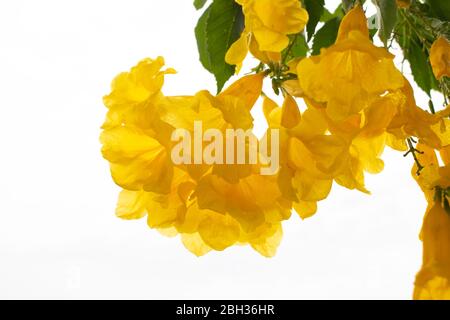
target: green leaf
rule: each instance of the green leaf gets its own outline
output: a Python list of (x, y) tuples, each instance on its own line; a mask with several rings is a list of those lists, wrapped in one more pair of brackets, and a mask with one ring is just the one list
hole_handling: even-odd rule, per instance
[(225, 57), (226, 53), (230, 47), (239, 37), (244, 27), (244, 20), (241, 7), (232, 0), (214, 0), (214, 2), (208, 7), (200, 18), (196, 27), (195, 32), (200, 59), (203, 66), (215, 76), (217, 84), (217, 91), (220, 92), (226, 82), (235, 72), (235, 67), (230, 65), (225, 62)]
[(194, 0), (194, 5), (197, 10), (198, 10), (204, 7), (204, 6), (208, 0)]
[(428, 0), (424, 1), (430, 6), (430, 11), (437, 17), (443, 20), (450, 21), (450, 1), (446, 0)]
[(412, 42), (408, 51), (405, 57), (406, 57), (410, 64), (411, 70), (415, 81), (419, 86), (423, 90), (429, 95), (432, 88), (432, 78), (430, 73), (428, 61), (423, 49), (418, 45), (414, 42)]
[(322, 15), (321, 14), (320, 22), (326, 22), (330, 20), (335, 17), (333, 13), (331, 13), (328, 9), (324, 8)]
[[(425, 25), (421, 19), (414, 19), (414, 16), (407, 21), (407, 11), (399, 15), (399, 22), (397, 25), (395, 32), (395, 39), (400, 46), (403, 52), (404, 58), (409, 61), (411, 71), (415, 81), (420, 88), (430, 96), (432, 90), (439, 90), (439, 85), (433, 74), (432, 68), (429, 62), (428, 44), (424, 44), (421, 42), (431, 43), (434, 39), (433, 35), (427, 31), (427, 23), (434, 24), (433, 28), (437, 26), (445, 28), (445, 24), (441, 25), (441, 21), (433, 21), (429, 20)], [(424, 15), (423, 19), (428, 19), (428, 17)]]
[(353, 7), (355, 0), (342, 0), (342, 6), (345, 11), (346, 12), (347, 12)]
[(289, 61), (296, 58), (302, 57), (306, 57), (309, 50), (309, 48), (305, 38), (304, 34), (296, 34), (298, 35), (294, 35), (290, 36), (290, 41), (292, 41), (290, 45), (282, 54), (283, 57), (286, 57), (284, 61)]
[(308, 23), (306, 27), (308, 37), (307, 41), (309, 42), (314, 34), (315, 32), (316, 27), (320, 20), (324, 12), (324, 0), (304, 0), (305, 9), (308, 11), (309, 17)]
[(375, 35), (378, 31), (377, 22), (377, 15), (374, 15), (368, 18), (368, 20), (369, 34), (372, 41)]
[(322, 27), (315, 35), (312, 48), (312, 54), (315, 55), (319, 54), (321, 49), (331, 46), (336, 40), (340, 23), (341, 20), (337, 17), (335, 17), (324, 24)]
[(291, 50), (291, 54), (293, 58), (304, 57), (306, 57), (307, 53), (309, 49), (307, 42), (304, 35), (300, 34), (295, 38), (295, 42), (294, 42)]
[(428, 61), (428, 56), (426, 52), (422, 47), (419, 40), (416, 36), (406, 37), (403, 34), (400, 38), (399, 43), (403, 50), (404, 56), (409, 62), (412, 73), (415, 81), (420, 88), (430, 96), (431, 89), (438, 89), (438, 84), (433, 74), (432, 69)]
[(212, 66), (211, 60), (208, 53), (207, 34), (207, 24), (211, 11), (211, 7), (208, 7), (198, 21), (195, 29), (195, 33), (199, 55), (200, 60), (205, 69), (210, 70)]
[(337, 17), (340, 19), (344, 18), (345, 12), (343, 8), (341, 3), (338, 6), (332, 14), (330, 11), (325, 8), (324, 9), (322, 15), (320, 19), (320, 22), (327, 22), (332, 19)]
[(397, 5), (396, 0), (372, 0), (376, 6), (378, 10), (378, 17), (380, 24), (379, 37), (383, 42), (386, 47), (388, 42), (391, 37), (392, 31), (393, 31), (397, 21)]

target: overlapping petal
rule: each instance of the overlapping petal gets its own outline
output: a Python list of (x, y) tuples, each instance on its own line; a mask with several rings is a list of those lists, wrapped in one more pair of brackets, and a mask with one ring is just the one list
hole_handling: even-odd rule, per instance
[(232, 45), (226, 55), (225, 59), (229, 64), (236, 65), (238, 73), (249, 50), (258, 59), (263, 62), (267, 63), (271, 61), (279, 61), (281, 57), (280, 54), (289, 44), (289, 40), (288, 35), (298, 33), (302, 31), (308, 21), (308, 14), (306, 10), (301, 7), (300, 1), (292, 0), (236, 0), (242, 7), (245, 18), (245, 29), (238, 40)]
[(403, 86), (403, 78), (400, 72), (395, 68), (392, 55), (383, 48), (379, 48), (373, 45), (369, 38), (366, 19), (361, 7), (357, 6), (345, 16), (340, 27), (337, 42), (328, 49), (323, 49), (320, 55), (304, 59), (297, 65), (297, 73), (301, 87), (307, 96), (317, 102), (325, 104), (327, 114), (333, 121), (342, 121), (369, 107), (374, 100), (386, 92), (398, 89)]
[(450, 77), (450, 44), (449, 40), (442, 36), (435, 41), (431, 47), (430, 52), (430, 60), (435, 77), (440, 80), (444, 77)]

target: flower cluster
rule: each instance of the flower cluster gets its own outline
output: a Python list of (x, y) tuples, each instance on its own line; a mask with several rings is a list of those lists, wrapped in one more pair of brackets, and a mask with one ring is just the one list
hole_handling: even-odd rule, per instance
[(290, 204), (282, 196), (275, 176), (263, 176), (258, 173), (259, 164), (194, 164), (175, 165), (171, 159), (171, 151), (174, 145), (171, 136), (176, 129), (194, 130), (194, 121), (201, 121), (203, 127), (224, 130), (229, 128), (252, 129), (253, 123), (250, 111), (261, 93), (263, 74), (245, 76), (216, 97), (205, 91), (200, 91), (194, 96), (164, 96), (161, 90), (165, 74), (174, 73), (172, 69), (161, 70), (164, 64), (162, 57), (155, 60), (145, 59), (128, 72), (121, 74), (112, 82), (112, 92), (103, 99), (109, 109), (101, 137), (103, 155), (110, 163), (112, 177), (116, 183), (124, 189), (120, 194), (116, 214), (123, 219), (137, 219), (147, 216), (148, 225), (168, 235), (180, 233), (184, 246), (197, 255), (202, 255), (212, 249), (221, 250), (238, 243), (249, 244), (264, 256), (273, 256), (281, 237), (281, 221), (290, 217)]
[(413, 167), (412, 174), (423, 191), (428, 203), (420, 236), (423, 243), (423, 265), (416, 277), (414, 296), (415, 299), (450, 299), (450, 207), (449, 203), (450, 191), (450, 148), (446, 147), (439, 150), (440, 155), (445, 165), (440, 167), (437, 156), (436, 151), (423, 143), (418, 146), (422, 152), (417, 157), (424, 167), (420, 176), (416, 176), (417, 164)]
[[(164, 69), (164, 58), (142, 60), (128, 72), (122, 73), (113, 81), (111, 93), (103, 98), (108, 111), (101, 136), (103, 157), (109, 161), (113, 179), (122, 189), (115, 214), (124, 219), (147, 218), (148, 225), (169, 236), (181, 235), (182, 242), (190, 251), (199, 256), (211, 250), (221, 251), (236, 244), (247, 244), (264, 256), (273, 256), (281, 240), (282, 232), (281, 222), (290, 218), (293, 208), (303, 220), (316, 214), (318, 202), (327, 198), (334, 183), (366, 193), (365, 173), (381, 173), (384, 165), (381, 155), (386, 147), (412, 154), (414, 159), (413, 175), (424, 193), (429, 205), (425, 216), (421, 237), (424, 248), (423, 266), (416, 279), (415, 298), (450, 298), (450, 160), (449, 107), (437, 112), (428, 112), (416, 105), (412, 87), (393, 62), (394, 56), (385, 48), (375, 46), (370, 37), (365, 14), (361, 6), (356, 6), (343, 17), (334, 44), (321, 50), (320, 54), (298, 59), (285, 60), (290, 35), (301, 33), (308, 21), (308, 14), (298, 0), (235, 0), (241, 5), (245, 18), (245, 28), (240, 37), (228, 50), (225, 59), (239, 71), (248, 52), (270, 68), (256, 68), (254, 74), (243, 76), (218, 95), (202, 90), (192, 96), (165, 96), (162, 91), (165, 76), (176, 72), (172, 69)], [(212, 129), (225, 136), (230, 129), (248, 132), (243, 158), (251, 159), (252, 139), (276, 147), (280, 155), (278, 170), (271, 175), (262, 175), (263, 156), (246, 163), (216, 161), (200, 162), (189, 142), (183, 152), (184, 163), (173, 162), (174, 134), (179, 130), (195, 136), (198, 122), (206, 129)], [(450, 75), (450, 43), (442, 36), (430, 48), (430, 62), (436, 79), (441, 80)], [(254, 121), (250, 112), (260, 97), (268, 128), (265, 136), (259, 141), (252, 132)], [(269, 77), (277, 78), (277, 89), (283, 93), (284, 101), (281, 107), (262, 92), (263, 80)], [(211, 149), (212, 139), (196, 142), (201, 148)], [(301, 112), (296, 99), (303, 99), (307, 108)], [(272, 129), (279, 133), (278, 142), (271, 139)], [(445, 165), (440, 168), (436, 152), (440, 153)], [(409, 6), (410, 1), (398, 1), (404, 8)], [(220, 145), (220, 151), (230, 152), (228, 146)]]

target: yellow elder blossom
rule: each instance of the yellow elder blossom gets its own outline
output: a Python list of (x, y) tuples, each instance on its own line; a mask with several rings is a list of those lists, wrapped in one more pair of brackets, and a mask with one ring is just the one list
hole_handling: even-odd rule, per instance
[(440, 203), (434, 203), (428, 208), (424, 219), (421, 235), (423, 243), (423, 264), (422, 268), (416, 277), (414, 295), (414, 299), (423, 299), (427, 300), (434, 299), (441, 300), (443, 299), (450, 300), (450, 214), (446, 212)]
[(138, 121), (138, 118), (131, 119), (136, 111), (140, 111), (145, 108), (148, 104), (153, 105), (162, 97), (161, 90), (164, 83), (164, 76), (167, 74), (172, 74), (176, 71), (170, 68), (165, 70), (161, 70), (164, 65), (164, 60), (161, 56), (153, 60), (148, 58), (141, 61), (128, 72), (120, 73), (113, 81), (111, 85), (111, 93), (107, 95), (103, 98), (103, 102), (108, 109), (107, 117), (102, 128), (117, 126), (124, 122)]
[(302, 218), (310, 217), (316, 210), (316, 202), (325, 199), (329, 194), (333, 180), (347, 188), (368, 192), (364, 184), (364, 172), (378, 173), (383, 169), (384, 164), (380, 157), (385, 147), (387, 136), (386, 130), (397, 110), (398, 106), (403, 100), (403, 95), (398, 92), (377, 98), (364, 112), (353, 117), (344, 122), (335, 122), (327, 116), (324, 108), (307, 100), (307, 110), (301, 115), (294, 99), (287, 94), (284, 103), (281, 109), (271, 100), (266, 98), (264, 104), (264, 112), (270, 128), (279, 128), (281, 132), (280, 151), (281, 157), (280, 161), (281, 167), (279, 181), (280, 187), (287, 199), (293, 201), (293, 206)]
[(111, 93), (104, 97), (104, 102), (108, 109), (107, 117), (102, 127), (103, 131), (100, 138), (103, 145), (102, 154), (110, 163), (111, 173), (115, 182), (120, 186), (129, 190), (142, 190), (165, 193), (169, 191), (172, 174), (172, 167), (167, 147), (159, 137), (168, 130), (166, 126), (157, 119), (159, 110), (158, 105), (159, 101), (162, 97), (161, 89), (164, 79), (164, 74), (173, 72), (172, 68), (167, 71), (160, 71), (164, 64), (164, 59), (160, 57), (155, 60), (145, 59), (140, 62), (128, 72), (120, 73), (112, 83)]
[(433, 72), (436, 78), (436, 79), (440, 80), (444, 77), (450, 77), (450, 42), (445, 37), (441, 36), (434, 42), (430, 50), (430, 61), (432, 66)]
[(387, 139), (386, 129), (391, 121), (396, 112), (398, 104), (402, 101), (403, 96), (397, 93), (393, 93), (378, 98), (371, 103), (371, 105), (362, 112), (354, 115), (341, 122), (333, 121), (327, 114), (325, 109), (307, 100), (308, 109), (315, 109), (320, 111), (320, 115), (325, 122), (329, 132), (328, 137), (328, 141), (335, 141), (334, 146), (328, 144), (321, 147), (323, 149), (335, 149), (333, 166), (327, 166), (327, 171), (334, 179), (337, 183), (349, 189), (356, 189), (363, 192), (368, 192), (365, 187), (364, 178), (364, 172), (374, 173), (373, 174), (381, 172), (384, 166), (383, 162), (380, 158), (385, 146)]
[(308, 20), (308, 14), (306, 10), (301, 7), (300, 1), (294, 0), (235, 0), (242, 6), (245, 19), (245, 29), (240, 37), (230, 48), (226, 55), (225, 60), (230, 64), (238, 66), (238, 71), (249, 50), (250, 50), (255, 57), (263, 62), (276, 61), (280, 59), (279, 53), (283, 51), (289, 44), (289, 40), (288, 35), (301, 32), (304, 28)]
[[(387, 129), (388, 133), (393, 137), (393, 141), (402, 141), (410, 137), (417, 137), (422, 142), (433, 148), (438, 149), (450, 144), (450, 136), (446, 129), (450, 124), (448, 118), (450, 111), (449, 106), (443, 110), (433, 114), (426, 111), (417, 106), (414, 96), (413, 89), (409, 83), (405, 78), (404, 85), (399, 91), (404, 97), (397, 106), (397, 111), (394, 116)], [(404, 152), (404, 148), (392, 146)]]
[(417, 164), (413, 167), (412, 172), (413, 176), (421, 187), (428, 201), (428, 207), (426, 211), (420, 236), (423, 243), (423, 265), (416, 277), (414, 295), (414, 299), (423, 299), (427, 300), (434, 299), (450, 299), (450, 215), (444, 208), (443, 202), (440, 202), (441, 199), (435, 197), (435, 187), (448, 188), (450, 185), (450, 172), (448, 152), (448, 148), (441, 150), (441, 156), (445, 163), (445, 167), (439, 167), (438, 161), (434, 150), (422, 144), (417, 147), (422, 153), (417, 155), (421, 164), (425, 167), (421, 174), (417, 177)]
[(254, 36), (249, 32), (245, 29), (242, 33), (239, 39), (231, 45), (225, 56), (225, 60), (228, 64), (232, 65), (236, 65), (236, 73), (239, 73), (243, 63), (249, 51), (257, 59), (264, 63), (268, 64), (272, 62), (281, 62), (281, 53), (277, 52), (265, 52), (260, 50)]
[(318, 103), (326, 104), (327, 115), (334, 121), (342, 121), (368, 107), (378, 97), (386, 92), (395, 90), (403, 86), (403, 78), (400, 72), (395, 68), (392, 55), (385, 49), (374, 46), (370, 40), (366, 18), (361, 7), (357, 6), (344, 17), (340, 26), (336, 43), (330, 47), (322, 50), (320, 56), (314, 56), (301, 60), (298, 65), (297, 70), (300, 85), (307, 97), (314, 100)]
[(269, 177), (259, 175), (256, 171), (258, 165), (240, 167), (233, 165), (174, 165), (170, 158), (170, 151), (174, 143), (170, 140), (171, 134), (176, 128), (182, 128), (192, 132), (194, 121), (201, 121), (205, 129), (212, 128), (223, 130), (230, 128), (250, 129), (254, 124), (250, 112), (262, 89), (263, 74), (244, 76), (216, 97), (205, 91), (201, 91), (194, 96), (166, 97), (160, 92), (165, 74), (173, 71), (160, 71), (163, 65), (162, 57), (155, 60), (147, 59), (142, 61), (129, 72), (120, 74), (113, 82), (112, 92), (103, 99), (109, 110), (101, 136), (103, 156), (110, 162), (112, 175), (116, 183), (124, 188), (119, 197), (116, 214), (123, 219), (138, 219), (146, 216), (149, 227), (157, 229), (168, 236), (180, 233), (184, 245), (197, 256), (212, 250), (223, 250), (235, 244), (248, 244), (265, 256), (273, 256), (282, 236), (281, 221), (290, 217), (290, 203), (281, 196), (275, 176)]
[(326, 124), (316, 110), (308, 108), (302, 116), (295, 100), (290, 95), (286, 95), (284, 102), (281, 108), (269, 98), (265, 97), (263, 108), (270, 129), (276, 128), (280, 130), (280, 171), (278, 179), (278, 183), (286, 199), (293, 201), (293, 207), (303, 220), (313, 215), (317, 209), (317, 202), (326, 198), (331, 190), (333, 177), (324, 172), (321, 167), (326, 161), (332, 161), (334, 148), (324, 148), (326, 143), (331, 147), (333, 142), (323, 135), (326, 129)]
[[(253, 119), (250, 112), (261, 92), (263, 76), (262, 74), (244, 76), (234, 83), (228, 88), (216, 97), (205, 91), (200, 91), (193, 97), (168, 97), (163, 100), (161, 120), (172, 126), (175, 129), (186, 129), (194, 136), (194, 121), (201, 121), (203, 131), (211, 128), (218, 129), (225, 135), (225, 130), (233, 128), (246, 130), (253, 128)], [(248, 165), (230, 164), (215, 164), (212, 169), (214, 173), (219, 175), (231, 182), (237, 182), (241, 178), (248, 176), (251, 172)], [(194, 164), (184, 165), (194, 179), (200, 179), (210, 166)], [(195, 162), (191, 154), (191, 163)]]
[[(387, 139), (386, 129), (391, 121), (396, 112), (398, 104), (402, 101), (402, 95), (394, 94), (388, 94), (373, 101), (371, 105), (359, 116), (355, 116), (353, 120), (348, 122), (346, 130), (342, 132), (341, 127), (331, 129), (332, 134), (346, 141), (349, 145), (349, 151), (345, 153), (340, 157), (339, 162), (342, 167), (342, 172), (335, 178), (336, 182), (345, 187), (351, 189), (356, 189), (360, 191), (368, 193), (364, 181), (364, 172), (375, 174), (380, 173), (384, 167), (384, 163), (381, 158)], [(329, 120), (330, 125), (333, 122)]]
[[(280, 221), (289, 217), (289, 207), (282, 209), (284, 216), (274, 215), (269, 202), (276, 199), (277, 195), (272, 193), (276, 188), (276, 183), (272, 182), (273, 188), (267, 188), (268, 181), (263, 177), (255, 175), (236, 185), (229, 184), (219, 177), (210, 175), (206, 176), (206, 180), (214, 179), (214, 188), (206, 189), (212, 185), (197, 186), (196, 182), (189, 177), (187, 173), (175, 167), (175, 175), (170, 194), (163, 195), (141, 191), (122, 191), (118, 203), (116, 213), (119, 217), (126, 219), (138, 219), (146, 216), (149, 227), (159, 229), (162, 233), (175, 235), (179, 232), (186, 248), (199, 257), (211, 250), (221, 251), (235, 244), (248, 244), (261, 254), (268, 257), (273, 256), (281, 240), (282, 231)], [(214, 199), (218, 201), (220, 208), (215, 204), (207, 201)], [(233, 197), (233, 202), (225, 203), (227, 197)], [(248, 220), (247, 224), (240, 224), (241, 219)], [(258, 194), (258, 199), (253, 199), (254, 194)], [(200, 208), (200, 201), (205, 208)]]

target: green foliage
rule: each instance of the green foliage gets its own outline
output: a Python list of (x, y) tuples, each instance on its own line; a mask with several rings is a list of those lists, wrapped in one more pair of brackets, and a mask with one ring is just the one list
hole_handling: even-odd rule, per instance
[(386, 47), (388, 41), (391, 37), (392, 31), (394, 30), (397, 20), (397, 7), (396, 0), (373, 0), (374, 4), (377, 6), (380, 25), (379, 36), (385, 45)]
[(412, 73), (415, 81), (420, 88), (431, 97), (431, 90), (440, 90), (438, 82), (435, 78), (429, 60), (429, 51), (434, 41), (440, 36), (449, 33), (450, 29), (447, 21), (442, 21), (434, 17), (430, 7), (419, 3), (415, 3), (408, 10), (399, 10), (399, 20), (395, 32), (395, 39), (403, 50), (404, 58), (409, 61)]
[(241, 7), (232, 0), (214, 0), (212, 4), (208, 7), (200, 18), (195, 29), (195, 33), (199, 52), (200, 60), (204, 67), (215, 76), (217, 84), (217, 91), (220, 92), (226, 82), (235, 72), (235, 67), (230, 65), (225, 62), (225, 57), (226, 53), (232, 44), (239, 38), (244, 26), (244, 20)]
[[(410, 8), (404, 9), (399, 9), (395, 0), (371, 0), (378, 10), (377, 15), (368, 18), (371, 39), (377, 32), (386, 47), (390, 46), (393, 39), (398, 42), (404, 53), (405, 60), (409, 61), (414, 79), (420, 88), (430, 95), (432, 90), (440, 90), (444, 93), (443, 85), (450, 87), (448, 79), (441, 80), (441, 88), (433, 73), (429, 61), (429, 51), (432, 44), (439, 36), (445, 36), (450, 39), (450, 0), (412, 0)], [(241, 7), (233, 0), (194, 0), (194, 6), (198, 9), (204, 8), (207, 3), (211, 3), (200, 18), (195, 30), (200, 58), (202, 65), (215, 76), (219, 93), (226, 82), (234, 73), (235, 67), (225, 63), (225, 55), (229, 48), (239, 37), (244, 27), (244, 19)], [(346, 12), (357, 4), (364, 4), (365, 0), (343, 0), (333, 13), (325, 7), (327, 0), (301, 0), (304, 7), (308, 12), (309, 19), (304, 32), (289, 36), (291, 44), (282, 52), (283, 64), (296, 58), (320, 54), (321, 49), (331, 46), (336, 40), (340, 24)], [(263, 64), (255, 70), (264, 70)]]
[(194, 7), (198, 10), (204, 7), (204, 6), (208, 0), (194, 0)]
[(369, 34), (372, 40), (374, 40), (373, 39), (375, 35), (378, 31), (377, 24), (378, 19), (377, 15), (374, 15), (368, 18), (369, 30)]
[(428, 0), (424, 1), (429, 5), (431, 12), (438, 18), (442, 20), (450, 21), (450, 1), (448, 0)]
[(329, 12), (326, 8), (324, 8), (320, 21), (325, 24), (318, 30), (314, 36), (313, 44), (312, 49), (312, 54), (315, 55), (319, 54), (321, 49), (328, 47), (334, 43), (337, 37), (338, 30), (342, 19), (345, 14), (344, 4), (340, 4), (333, 13)]
[(320, 21), (325, 23), (326, 22), (332, 19), (338, 17), (341, 21), (345, 14), (345, 11), (341, 3), (335, 10), (333, 13), (332, 13), (325, 8), (324, 8)]
[(297, 34), (299, 35), (290, 36), (290, 45), (283, 53), (284, 61), (289, 61), (296, 58), (302, 57), (306, 57), (309, 50), (309, 47), (306, 40), (305, 36), (302, 34)]
[(295, 58), (302, 57), (306, 57), (307, 54), (309, 49), (308, 45), (304, 36), (305, 35), (298, 35), (294, 41), (293, 44), (291, 51), (292, 57)]
[(428, 56), (421, 46), (418, 37), (413, 36), (406, 40), (406, 46), (403, 50), (405, 59), (409, 61), (412, 73), (415, 81), (422, 90), (426, 92), (430, 96), (431, 89), (437, 89), (438, 85), (436, 80), (433, 74), (432, 69), (428, 61)]
[(314, 37), (312, 49), (312, 54), (315, 55), (319, 54), (321, 49), (331, 46), (335, 41), (337, 37), (339, 27), (341, 20), (339, 17), (335, 17), (325, 23), (320, 30), (318, 30)]
[(318, 24), (324, 12), (324, 0), (304, 0), (305, 9), (308, 11), (309, 16), (309, 20), (306, 29), (308, 37), (308, 42), (311, 40), (315, 32), (317, 24)]

